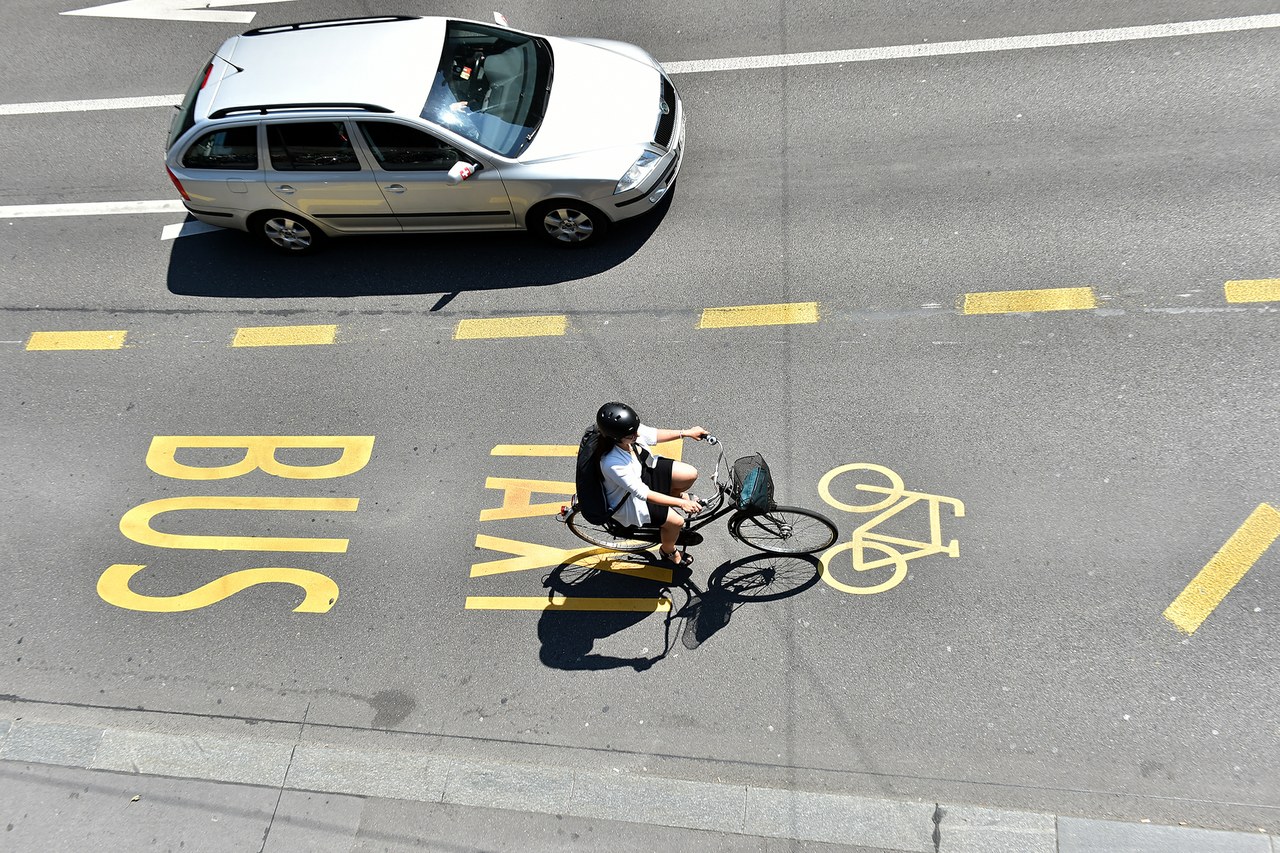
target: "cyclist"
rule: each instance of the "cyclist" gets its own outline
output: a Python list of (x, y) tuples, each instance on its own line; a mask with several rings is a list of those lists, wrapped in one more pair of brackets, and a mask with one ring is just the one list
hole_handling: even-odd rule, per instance
[(688, 464), (656, 455), (648, 449), (656, 443), (682, 438), (700, 440), (709, 434), (705, 428), (697, 426), (683, 430), (657, 429), (642, 424), (635, 410), (625, 403), (613, 402), (601, 406), (595, 421), (607, 448), (599, 461), (608, 505), (617, 507), (612, 516), (626, 526), (658, 528), (660, 541), (659, 557), (671, 564), (688, 568), (693, 559), (675, 548), (685, 521), (684, 516), (669, 510), (675, 508), (690, 514), (700, 512), (701, 504), (687, 493), (698, 477), (697, 469)]

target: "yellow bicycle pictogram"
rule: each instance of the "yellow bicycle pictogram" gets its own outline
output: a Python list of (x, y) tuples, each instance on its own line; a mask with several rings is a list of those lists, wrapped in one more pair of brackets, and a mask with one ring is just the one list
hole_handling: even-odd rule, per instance
[[(819, 493), (830, 506), (852, 513), (879, 513), (854, 530), (851, 541), (830, 548), (821, 557), (822, 579), (835, 588), (847, 593), (866, 595), (884, 592), (896, 586), (907, 576), (907, 561), (936, 554), (945, 554), (954, 558), (959, 556), (958, 540), (952, 539), (943, 545), (941, 530), (940, 505), (949, 504), (955, 517), (964, 517), (964, 504), (957, 499), (939, 495), (907, 490), (901, 476), (887, 467), (871, 463), (852, 463), (832, 469), (820, 480)], [(926, 501), (930, 530), (929, 541), (919, 541), (876, 532), (877, 526), (922, 501)], [(882, 582), (864, 586), (849, 584), (836, 579), (833, 573), (832, 559), (846, 551), (852, 551), (852, 567), (856, 574), (892, 566), (892, 575)], [(884, 496), (864, 504), (850, 504), (832, 497), (831, 483), (843, 475), (853, 475), (853, 490)], [(885, 556), (867, 560), (868, 548)], [(840, 484), (846, 488), (850, 477)]]

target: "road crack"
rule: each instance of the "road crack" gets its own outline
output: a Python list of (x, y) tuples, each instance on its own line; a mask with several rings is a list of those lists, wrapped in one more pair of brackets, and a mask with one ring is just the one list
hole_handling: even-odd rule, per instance
[(273, 827), (283, 795), (296, 750), (300, 743), (305, 727), (311, 703), (308, 702), (295, 744), (291, 748), (289, 759), (282, 777), (277, 797), (270, 820), (264, 832), (262, 845), (257, 853), (264, 853), (268, 842), (270, 833)]

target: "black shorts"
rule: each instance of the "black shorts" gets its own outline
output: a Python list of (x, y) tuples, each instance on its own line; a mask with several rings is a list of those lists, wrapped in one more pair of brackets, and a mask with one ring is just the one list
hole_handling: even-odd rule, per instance
[[(642, 465), (641, 479), (651, 490), (669, 495), (672, 487), (672, 479), (673, 459), (658, 456), (656, 460), (656, 465), (653, 469)], [(652, 519), (644, 527), (661, 527), (667, 520), (670, 507), (649, 502), (648, 507)]]

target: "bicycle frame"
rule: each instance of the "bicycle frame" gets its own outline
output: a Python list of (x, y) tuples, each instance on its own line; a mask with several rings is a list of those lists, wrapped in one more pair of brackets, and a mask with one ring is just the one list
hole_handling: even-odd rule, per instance
[[(714, 497), (704, 503), (700, 512), (686, 518), (678, 543), (686, 547), (691, 543), (688, 537), (713, 522), (728, 516), (728, 531), (731, 537), (753, 548), (767, 553), (785, 555), (816, 552), (831, 546), (838, 534), (835, 523), (819, 513), (800, 507), (775, 505), (766, 510), (739, 507), (739, 487), (730, 478), (733, 473), (720, 442), (712, 435), (703, 439), (720, 448), (711, 481), (715, 489)], [(633, 527), (624, 525), (612, 518), (602, 523), (583, 523), (576, 521), (578, 511), (565, 506), (559, 519), (568, 523), (576, 536), (598, 547), (608, 550), (631, 552), (647, 550), (661, 541), (661, 529), (656, 527)]]
[[(685, 534), (699, 530), (712, 522), (729, 515), (738, 513), (755, 514), (739, 509), (736, 504), (736, 497), (729, 482), (720, 479), (722, 466), (727, 477), (729, 468), (723, 445), (717, 437), (709, 435), (703, 440), (718, 449), (718, 456), (711, 481), (716, 490), (716, 496), (705, 504), (702, 511), (693, 516), (687, 516), (684, 530)], [(654, 541), (658, 541), (658, 528), (630, 528), (610, 518), (606, 526), (613, 535), (647, 540), (651, 535)]]

